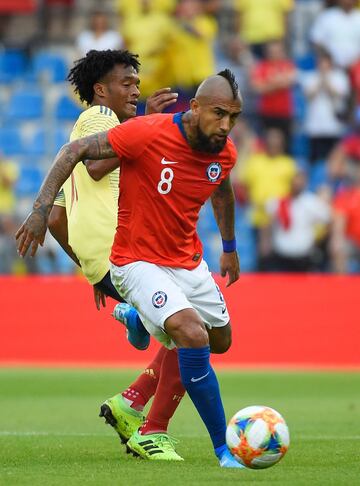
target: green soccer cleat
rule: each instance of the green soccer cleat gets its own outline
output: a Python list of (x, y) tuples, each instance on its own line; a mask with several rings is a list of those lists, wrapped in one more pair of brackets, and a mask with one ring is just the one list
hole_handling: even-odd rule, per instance
[(106, 400), (101, 406), (99, 416), (105, 418), (105, 423), (109, 424), (113, 427), (120, 437), (122, 443), (126, 443), (133, 434), (144, 422), (145, 418), (141, 412), (135, 410), (128, 405), (121, 394), (118, 394), (113, 397)]
[(175, 440), (171, 438), (165, 433), (157, 433), (144, 435), (140, 435), (138, 431), (135, 431), (127, 442), (127, 451), (132, 453), (136, 456), (149, 460), (176, 461), (182, 461), (184, 460), (175, 450), (174, 446)]

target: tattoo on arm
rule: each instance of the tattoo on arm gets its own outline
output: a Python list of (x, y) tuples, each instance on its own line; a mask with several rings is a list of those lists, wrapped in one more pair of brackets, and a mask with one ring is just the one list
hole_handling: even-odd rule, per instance
[(211, 196), (211, 201), (215, 218), (221, 234), (221, 237), (226, 240), (230, 240), (234, 238), (235, 234), (234, 230), (235, 212), (235, 199), (231, 183), (229, 177), (221, 183)]
[(105, 159), (117, 156), (107, 138), (107, 132), (101, 132), (91, 136), (76, 140), (63, 146), (55, 158), (54, 162), (47, 175), (41, 187), (38, 195), (33, 207), (34, 211), (39, 212), (42, 217), (47, 219), (56, 196), (60, 188), (70, 175), (76, 165), (80, 160), (91, 159)]

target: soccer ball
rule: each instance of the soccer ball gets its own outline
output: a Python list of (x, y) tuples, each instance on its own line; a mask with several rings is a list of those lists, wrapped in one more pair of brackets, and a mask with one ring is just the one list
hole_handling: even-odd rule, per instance
[(233, 416), (228, 425), (226, 433), (226, 440), (228, 448), (237, 461), (247, 467), (254, 469), (260, 469), (267, 468), (277, 463), (285, 454), (288, 449), (290, 441), (289, 436), (289, 431), (284, 419), (277, 411), (269, 407), (263, 406), (249, 406), (239, 411)]

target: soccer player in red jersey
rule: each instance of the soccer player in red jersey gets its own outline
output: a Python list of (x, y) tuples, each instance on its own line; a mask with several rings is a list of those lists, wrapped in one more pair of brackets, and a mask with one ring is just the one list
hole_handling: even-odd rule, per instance
[[(94, 287), (95, 302), (99, 309), (101, 301), (105, 306), (105, 295), (123, 301), (111, 282), (109, 257), (116, 227), (119, 176), (118, 159), (84, 161), (76, 167), (60, 192), (51, 211), (48, 223), (50, 231), (67, 253), (82, 269), (83, 274)], [(167, 430), (168, 424), (185, 392), (180, 377), (176, 350), (170, 350), (162, 347), (146, 368), (128, 388), (105, 401), (101, 406), (100, 415), (111, 424), (125, 443), (140, 426), (141, 434), (162, 433), (159, 452), (167, 445), (166, 452), (148, 457), (154, 460), (182, 460), (168, 441)], [(81, 100), (89, 105), (88, 109), (82, 112), (75, 124), (70, 139), (82, 138), (111, 128), (136, 115), (137, 101), (139, 94), (139, 62), (137, 56), (125, 50), (113, 50), (97, 51), (93, 50), (75, 62), (68, 78)], [(150, 341), (149, 333), (144, 329), (134, 308), (122, 302), (115, 307), (114, 313), (120, 321), (126, 324), (128, 340), (139, 349), (145, 349)], [(147, 112), (159, 112), (177, 100), (177, 93), (171, 93), (168, 87), (157, 91), (147, 99)], [(153, 395), (154, 399), (144, 424), (143, 408)]]
[[(190, 110), (182, 114), (159, 114), (133, 119), (106, 132), (80, 139), (64, 146), (60, 151), (42, 186), (31, 213), (17, 232), (19, 255), (24, 256), (31, 245), (31, 256), (44, 239), (49, 211), (59, 189), (79, 161), (85, 159), (103, 159), (119, 156), (121, 171), (118, 225), (111, 255), (111, 278), (120, 295), (137, 309), (145, 328), (167, 347), (177, 347), (181, 380), (208, 430), (221, 467), (241, 467), (230, 454), (225, 443), (226, 421), (216, 376), (210, 364), (210, 347), (213, 352), (223, 353), (231, 346), (231, 326), (225, 302), (202, 257), (202, 246), (195, 229), (201, 207), (210, 196), (223, 242), (223, 251), (220, 261), (221, 274), (228, 277), (227, 286), (239, 279), (239, 265), (234, 234), (234, 197), (228, 174), (236, 162), (236, 151), (228, 135), (241, 111), (242, 102), (235, 79), (229, 69), (203, 80), (190, 104)], [(142, 456), (147, 449), (154, 446), (150, 437), (135, 432), (128, 442), (129, 449)]]

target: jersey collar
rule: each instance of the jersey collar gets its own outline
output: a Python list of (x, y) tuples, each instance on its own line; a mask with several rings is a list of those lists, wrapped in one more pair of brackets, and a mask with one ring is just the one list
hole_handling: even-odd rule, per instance
[(188, 142), (188, 141), (185, 130), (183, 125), (182, 118), (182, 117), (185, 112), (177, 112), (179, 113), (175, 113), (173, 117), (173, 123), (177, 124), (180, 131), (185, 140)]

